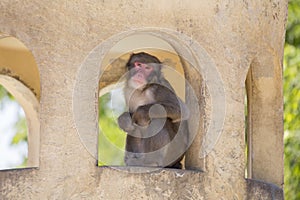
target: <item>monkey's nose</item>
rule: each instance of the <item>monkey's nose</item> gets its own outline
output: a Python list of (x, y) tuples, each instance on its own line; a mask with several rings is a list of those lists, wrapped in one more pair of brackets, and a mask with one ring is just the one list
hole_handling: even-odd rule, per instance
[(137, 74), (138, 78), (143, 78), (143, 74), (141, 72)]

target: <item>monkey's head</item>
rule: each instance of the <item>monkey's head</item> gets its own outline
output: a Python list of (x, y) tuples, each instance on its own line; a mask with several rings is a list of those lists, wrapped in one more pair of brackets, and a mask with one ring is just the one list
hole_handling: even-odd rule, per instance
[(142, 88), (148, 83), (158, 83), (159, 80), (161, 80), (161, 63), (158, 58), (144, 52), (139, 52), (141, 53), (131, 54), (131, 55), (126, 65), (127, 68), (129, 72), (128, 75), (127, 79), (128, 83), (129, 86), (135, 89)]

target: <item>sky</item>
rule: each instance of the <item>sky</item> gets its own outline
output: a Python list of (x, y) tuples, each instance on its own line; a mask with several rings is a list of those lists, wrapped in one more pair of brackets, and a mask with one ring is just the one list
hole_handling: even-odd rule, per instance
[(11, 145), (11, 142), (16, 132), (15, 124), (18, 120), (20, 116), (24, 116), (24, 112), (21, 106), (15, 101), (11, 101), (7, 98), (3, 98), (0, 107), (0, 170), (7, 169), (15, 168), (22, 164), (25, 156), (27, 158), (28, 150), (27, 141), (17, 145)]

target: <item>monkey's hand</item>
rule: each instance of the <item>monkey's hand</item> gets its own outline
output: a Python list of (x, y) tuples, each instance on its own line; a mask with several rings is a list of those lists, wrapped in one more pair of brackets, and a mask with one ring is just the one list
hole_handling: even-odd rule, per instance
[(134, 130), (134, 126), (133, 126), (131, 117), (129, 112), (124, 112), (123, 114), (118, 117), (118, 124), (120, 128), (126, 132), (130, 132)]
[(149, 125), (151, 121), (150, 119), (149, 112), (150, 107), (149, 105), (146, 105), (138, 107), (136, 111), (133, 113), (132, 120), (133, 123), (139, 126), (147, 126)]

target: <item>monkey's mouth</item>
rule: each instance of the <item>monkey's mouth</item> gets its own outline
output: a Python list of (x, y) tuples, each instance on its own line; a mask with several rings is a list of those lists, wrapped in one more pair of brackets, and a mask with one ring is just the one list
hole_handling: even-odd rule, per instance
[(144, 85), (145, 83), (145, 81), (143, 80), (138, 79), (134, 79), (134, 82), (139, 85)]

